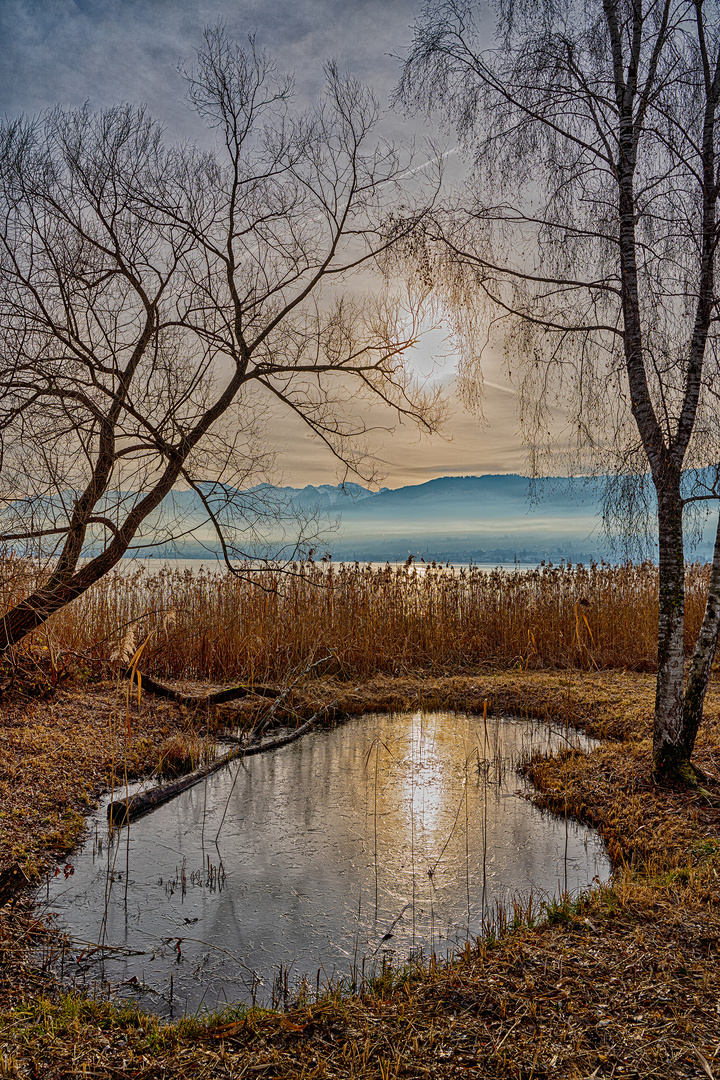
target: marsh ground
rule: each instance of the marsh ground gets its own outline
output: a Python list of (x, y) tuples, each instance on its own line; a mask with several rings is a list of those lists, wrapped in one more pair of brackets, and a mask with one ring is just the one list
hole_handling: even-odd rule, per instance
[[(46, 931), (22, 893), (0, 908), (0, 1075), (38, 1077), (380, 1077), (469, 1076), (546, 1077), (720, 1077), (720, 907), (720, 810), (696, 793), (657, 787), (650, 779), (650, 738), (654, 676), (613, 672), (514, 670), (435, 677), (378, 675), (366, 680), (317, 679), (294, 690), (278, 719), (295, 722), (333, 699), (345, 713), (425, 708), (481, 711), (486, 700), (493, 711), (562, 719), (604, 740), (589, 756), (573, 751), (527, 764), (540, 804), (592, 823), (604, 838), (616, 871), (612, 883), (579, 900), (557, 903), (542, 922), (529, 926), (522, 912), (508, 912), (502, 933), (469, 947), (452, 962), (390, 972), (359, 994), (331, 991), (317, 1001), (299, 1001), (282, 1013), (240, 1009), (165, 1025), (152, 1016), (69, 995), (37, 964), (33, 947)], [(0, 718), (0, 847), (2, 865), (35, 880), (69, 854), (98, 795), (125, 772), (141, 776), (230, 724), (251, 724), (265, 704), (250, 698), (227, 710), (189, 709), (145, 695), (128, 697), (125, 683), (76, 681), (59, 687), (44, 700), (11, 691)], [(720, 775), (720, 687), (713, 683), (695, 760), (712, 777)]]

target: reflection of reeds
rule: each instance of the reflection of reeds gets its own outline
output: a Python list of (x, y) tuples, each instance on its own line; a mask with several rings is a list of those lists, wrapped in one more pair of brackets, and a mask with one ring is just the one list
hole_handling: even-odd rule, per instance
[(374, 864), (375, 897), (374, 901), (375, 921), (377, 921), (378, 911), (379, 870), (378, 859), (378, 835), (377, 812), (378, 778), (378, 757), (381, 744), (389, 754), (389, 746), (376, 736), (373, 740), (367, 752), (364, 768), (366, 772), (370, 757), (373, 751), (375, 760), (374, 769), (373, 800), (373, 816), (374, 848), (373, 852)]
[[(377, 925), (379, 906), (378, 785), (381, 747), (389, 754), (388, 746), (376, 732), (364, 755), (366, 784), (368, 839), (372, 845), (375, 886), (374, 924), (379, 933), (372, 957), (386, 951), (393, 955), (407, 949), (412, 956), (417, 948), (435, 948), (435, 901), (452, 905), (451, 926), (457, 942), (458, 932), (469, 940), (481, 929), (483, 933), (498, 901), (497, 884), (489, 875), (488, 865), (493, 855), (488, 823), (494, 817), (488, 805), (490, 796), (498, 806), (511, 785), (517, 787), (517, 769), (538, 754), (543, 758), (573, 744), (561, 726), (532, 721), (514, 722), (512, 731), (504, 730), (506, 721), (496, 717), (489, 721), (486, 708), (482, 723), (475, 726), (476, 744), (469, 749), (466, 741), (462, 763), (446, 749), (447, 782), (460, 783), (461, 791), (446, 789), (447, 825), (435, 818), (428, 834), (424, 816), (427, 810), (417, 791), (426, 792), (423, 774), (426, 734), (423, 714), (414, 714), (407, 743), (399, 758), (404, 778), (396, 804), (407, 808), (396, 836), (408, 845), (398, 881), (407, 879), (406, 891), (399, 885), (379, 929)], [(565, 806), (565, 848), (558, 869), (558, 892), (568, 891), (569, 815)], [(409, 912), (405, 931), (396, 935), (396, 926)], [(436, 875), (454, 839), (447, 865)], [(426, 864), (421, 879), (417, 876), (418, 860)], [(396, 903), (399, 898), (406, 901), (399, 909)], [(459, 912), (464, 899), (465, 917)]]
[[(140, 638), (151, 635), (142, 664), (156, 674), (221, 680), (238, 678), (272, 682), (293, 667), (304, 667), (317, 656), (332, 653), (340, 673), (362, 674), (460, 670), (483, 661), (529, 667), (622, 668), (645, 671), (654, 667), (657, 637), (657, 567), (647, 563), (640, 565), (546, 566), (528, 572), (407, 566), (378, 568), (307, 563), (299, 574), (262, 573), (262, 590), (252, 583), (252, 573), (242, 579), (212, 572), (165, 569), (154, 575), (142, 569), (109, 575), (38, 631), (29, 644), (36, 648), (82, 652), (101, 662), (118, 653), (131, 627), (140, 625)], [(686, 631), (688, 644), (696, 638), (705, 607), (708, 567), (691, 564), (686, 573)], [(30, 567), (8, 559), (0, 563), (0, 600), (5, 608), (24, 593), (33, 574)]]

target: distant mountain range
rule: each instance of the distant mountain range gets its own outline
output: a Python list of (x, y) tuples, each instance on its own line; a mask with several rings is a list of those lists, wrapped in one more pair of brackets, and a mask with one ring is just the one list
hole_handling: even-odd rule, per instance
[[(327, 554), (337, 561), (405, 561), (409, 555), (419, 559), (464, 563), (535, 562), (566, 559), (585, 562), (611, 556), (611, 550), (600, 530), (600, 484), (582, 481), (571, 485), (565, 480), (548, 478), (532, 482), (526, 477), (513, 474), (438, 478), (422, 484), (374, 492), (358, 484), (307, 486), (302, 488), (259, 486), (241, 494), (240, 498), (274, 507), (278, 518), (290, 522), (293, 512), (317, 517), (319, 537), (313, 544), (315, 559)], [(181, 557), (205, 558), (217, 548), (211, 530), (199, 521), (191, 536), (173, 546), (172, 551)], [(197, 498), (190, 492), (175, 492), (171, 498), (176, 509), (193, 518), (200, 513)], [(171, 548), (161, 547), (153, 553), (168, 556)]]
[[(311, 548), (316, 559), (328, 556), (337, 561), (401, 562), (412, 558), (455, 563), (537, 563), (543, 560), (583, 562), (618, 557), (601, 530), (601, 480), (572, 482), (554, 477), (531, 481), (527, 477), (510, 474), (442, 477), (417, 485), (372, 491), (356, 483), (298, 488), (258, 485), (242, 492), (219, 485), (202, 484), (203, 493), (214, 515), (222, 521), (241, 549), (250, 555), (293, 557), (298, 528), (305, 523), (305, 553)], [(220, 554), (220, 546), (209, 516), (195, 491), (172, 491), (135, 540), (137, 553), (166, 558), (208, 558)], [(704, 560), (713, 557), (714, 513), (703, 537), (689, 553)], [(120, 499), (128, 505), (138, 498), (132, 492), (109, 494), (106, 512)], [(48, 506), (48, 518), (62, 520), (68, 500), (62, 499), (55, 510)], [(258, 522), (269, 543), (263, 547), (252, 529)]]

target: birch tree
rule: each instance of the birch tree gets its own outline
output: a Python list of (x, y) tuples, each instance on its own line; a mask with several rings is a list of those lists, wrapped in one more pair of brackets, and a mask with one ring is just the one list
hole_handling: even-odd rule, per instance
[(720, 613), (720, 533), (711, 573), (707, 609), (686, 682), (684, 675), (684, 514), (691, 499), (717, 497), (717, 491), (697, 490), (720, 457), (717, 399), (718, 378), (716, 261), (718, 176), (717, 152), (720, 87), (720, 22), (716, 3), (701, 0), (497, 0), (492, 31), (483, 20), (493, 12), (465, 0), (448, 0), (425, 5), (404, 68), (399, 95), (406, 104), (439, 113), (454, 127), (472, 165), (472, 179), (451, 207), (418, 230), (408, 248), (424, 281), (453, 313), (462, 342), (465, 384), (477, 383), (483, 336), (493, 331), (505, 340), (510, 367), (522, 381), (522, 417), (533, 439), (533, 468), (544, 468), (550, 406), (561, 402), (570, 421), (566, 435), (572, 465), (581, 471), (619, 471), (631, 495), (649, 471), (656, 494), (660, 586), (653, 760), (655, 775), (697, 783), (698, 771), (690, 764), (717, 642)]
[[(365, 395), (432, 429), (438, 414), (433, 401), (419, 392), (405, 367), (404, 354), (417, 335), (413, 308), (385, 294), (363, 299), (350, 289), (355, 273), (370, 266), (390, 241), (383, 221), (406, 183), (408, 159), (377, 134), (380, 110), (370, 91), (329, 64), (323, 100), (308, 110), (294, 107), (292, 83), (252, 41), (243, 49), (217, 30), (207, 32), (195, 64), (185, 72), (189, 101), (204, 129), (214, 132), (214, 148), (166, 145), (161, 126), (142, 109), (124, 105), (94, 115), (88, 108), (3, 123), (0, 134), (0, 443), (2, 453), (0, 539), (13, 548), (54, 544), (52, 569), (43, 585), (18, 601), (1, 619), (0, 650), (6, 651), (104, 575), (153, 527), (162, 502), (176, 488), (196, 491), (228, 562), (252, 551), (251, 541), (274, 514), (265, 496), (249, 490), (282, 436), (283, 416), (293, 415), (334, 455), (342, 471), (362, 469), (362, 421), (344, 407)], [(169, 517), (162, 540), (181, 534), (183, 524)]]

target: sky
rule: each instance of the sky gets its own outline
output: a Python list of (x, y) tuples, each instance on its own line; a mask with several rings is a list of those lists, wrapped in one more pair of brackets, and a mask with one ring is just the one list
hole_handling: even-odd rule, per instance
[[(87, 102), (94, 110), (122, 101), (147, 104), (152, 113), (163, 120), (169, 140), (188, 138), (196, 131), (196, 121), (185, 104), (177, 64), (191, 59), (206, 26), (223, 22), (229, 34), (241, 41), (250, 33), (275, 57), (281, 69), (294, 71), (300, 98), (312, 99), (322, 86), (322, 63), (331, 56), (373, 88), (382, 105), (387, 107), (399, 73), (399, 57), (412, 38), (412, 24), (421, 7), (418, 0), (197, 0), (0, 0), (0, 100), (5, 115), (34, 114), (53, 106), (73, 107)], [(516, 395), (503, 370), (502, 355), (490, 351), (485, 360), (484, 420), (465, 409), (454, 391), (455, 358), (440, 334), (433, 334), (410, 358), (420, 376), (441, 381), (448, 399), (449, 416), (441, 435), (426, 437), (378, 409), (367, 414), (374, 429), (368, 440), (383, 483), (391, 487), (420, 483), (438, 476), (522, 472), (527, 468), (516, 416)], [(282, 482), (295, 485), (338, 482), (337, 465), (301, 428), (283, 423), (282, 437), (285, 448), (278, 461)], [(384, 129), (395, 138), (425, 132), (427, 125), (388, 111)]]

